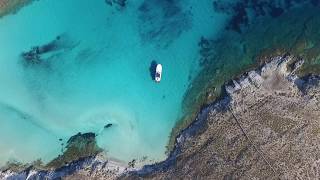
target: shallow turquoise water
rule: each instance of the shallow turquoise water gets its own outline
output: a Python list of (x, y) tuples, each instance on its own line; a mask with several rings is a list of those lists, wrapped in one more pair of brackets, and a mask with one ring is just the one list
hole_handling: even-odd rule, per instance
[[(110, 157), (125, 161), (147, 157), (152, 160), (160, 160), (165, 158), (165, 147), (174, 124), (181, 116), (181, 102), (191, 80), (199, 70), (198, 61), (200, 57), (198, 43), (201, 37), (213, 37), (223, 27), (226, 17), (214, 12), (210, 0), (163, 1), (159, 0), (143, 0), (129, 1), (124, 9), (109, 6), (102, 0), (89, 1), (85, 0), (40, 0), (26, 7), (17, 13), (0, 19), (0, 90), (0, 137), (0, 165), (9, 160), (29, 162), (40, 158), (46, 162), (61, 154), (61, 137), (65, 143), (69, 137), (79, 132), (97, 132), (98, 145), (104, 149)], [(45, 45), (54, 41), (57, 49), (41, 55), (41, 62), (33, 64), (22, 58), (20, 53), (29, 51), (32, 47)], [(160, 85), (151, 80), (149, 69), (152, 59), (163, 64), (163, 78)], [(113, 123), (112, 127), (104, 129), (107, 123)]]

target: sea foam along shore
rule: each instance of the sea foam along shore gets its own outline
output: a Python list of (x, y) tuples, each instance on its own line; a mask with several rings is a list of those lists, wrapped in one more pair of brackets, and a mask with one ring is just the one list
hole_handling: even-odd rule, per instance
[(40, 170), (36, 169), (32, 166), (31, 166), (24, 170), (19, 172), (16, 172), (10, 169), (5, 170), (0, 172), (0, 179), (26, 179), (30, 180), (37, 179), (54, 179), (68, 176), (72, 176), (72, 174), (77, 174), (78, 178), (83, 173), (86, 177), (89, 173), (92, 176), (110, 179), (114, 179), (119, 176), (125, 172), (130, 171), (137, 170), (137, 168), (131, 167), (119, 161), (115, 160), (108, 159), (104, 153), (100, 153), (94, 157), (90, 157), (82, 158), (78, 160), (68, 164), (60, 168), (51, 170)]

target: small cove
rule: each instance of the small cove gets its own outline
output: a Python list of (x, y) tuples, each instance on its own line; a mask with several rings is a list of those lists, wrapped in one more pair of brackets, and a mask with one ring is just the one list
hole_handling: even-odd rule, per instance
[[(227, 81), (263, 62), (264, 57), (289, 53), (306, 59), (301, 74), (310, 72), (315, 73), (319, 72), (319, 6), (313, 1), (301, 2), (297, 0), (287, 1), (283, 0), (267, 1), (220, 1), (204, 0), (200, 2), (192, 0), (146, 0), (128, 1), (123, 8), (115, 3), (110, 6), (102, 0), (92, 2), (68, 0), (60, 1), (40, 0), (0, 19), (0, 49), (0, 135), (3, 139), (0, 143), (0, 166), (9, 161), (27, 163), (40, 159), (45, 162), (49, 162), (63, 152), (69, 138), (75, 134), (91, 132), (95, 133), (98, 146), (104, 150), (109, 158), (126, 162), (134, 160), (148, 159), (146, 163), (163, 160), (170, 135), (174, 138), (180, 127), (185, 128), (191, 121), (178, 121), (182, 119), (194, 120), (194, 116), (204, 104), (212, 102), (219, 95), (221, 86)], [(163, 64), (164, 69), (162, 82), (158, 84), (152, 80), (152, 70), (155, 62)]]
[[(108, 5), (102, 0), (90, 2), (83, 0), (76, 1), (71, 0), (59, 1), (40, 0), (33, 3), (14, 14), (3, 17), (0, 21), (0, 40), (5, 43), (0, 43), (0, 77), (1, 83), (0, 106), (1, 127), (0, 136), (4, 138), (0, 143), (0, 164), (10, 161), (29, 162), (39, 159), (48, 162), (61, 153), (61, 143), (65, 144), (68, 138), (80, 132), (95, 132), (98, 146), (105, 150), (110, 157), (127, 162), (131, 160), (146, 157), (150, 160), (158, 161), (165, 158), (165, 147), (168, 142), (170, 133), (175, 124), (183, 115), (181, 110), (183, 97), (192, 80), (199, 71), (199, 40), (203, 37), (213, 37), (224, 27), (226, 16), (219, 13), (215, 13), (209, 0), (199, 2), (191, 0), (185, 1), (129, 1), (124, 8)], [(163, 81), (157, 85), (151, 78), (149, 69), (153, 60), (164, 65)], [(22, 53), (30, 53), (35, 46), (48, 50), (28, 60)], [(111, 127), (103, 128), (111, 123)]]

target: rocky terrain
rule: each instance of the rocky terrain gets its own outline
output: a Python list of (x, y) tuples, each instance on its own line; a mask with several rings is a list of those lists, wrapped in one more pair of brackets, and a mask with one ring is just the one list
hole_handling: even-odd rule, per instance
[(27, 180), (50, 179), (62, 179), (60, 178), (67, 179), (115, 179), (123, 174), (122, 173), (134, 170), (134, 168), (130, 167), (118, 162), (111, 160), (107, 160), (107, 157), (102, 153), (101, 153), (93, 157), (88, 157), (79, 159), (73, 162), (69, 163), (62, 167), (56, 169), (48, 170), (42, 170), (34, 166), (30, 166), (20, 171), (15, 170), (11, 168), (0, 171), (0, 179), (17, 180), (24, 180), (29, 179)]
[(167, 161), (154, 165), (146, 167), (142, 170), (130, 173), (121, 178), (128, 179), (143, 177), (153, 179), (280, 179), (320, 179), (320, 173), (320, 130), (320, 77), (310, 76), (303, 78), (296, 77), (294, 73), (301, 65), (302, 61), (289, 56), (273, 58), (271, 62), (265, 65), (259, 70), (249, 72), (226, 86), (227, 96), (204, 110), (193, 124), (181, 133), (173, 153)]
[(18, 177), (23, 178), (35, 179), (40, 177), (52, 179), (60, 177), (67, 179), (138, 179), (142, 178), (151, 179), (309, 179), (320, 179), (320, 77), (310, 75), (301, 79), (294, 74), (304, 62), (300, 59), (290, 56), (272, 58), (270, 62), (264, 65), (260, 69), (246, 73), (225, 86), (226, 91), (224, 96), (213, 104), (203, 109), (194, 122), (178, 136), (175, 147), (168, 159), (157, 164), (146, 166), (139, 170), (121, 165), (111, 161), (106, 162), (104, 158), (99, 157), (82, 159), (57, 170), (51, 171), (39, 171), (31, 170), (22, 172), (18, 174), (8, 171), (0, 173), (0, 178), (14, 179)]

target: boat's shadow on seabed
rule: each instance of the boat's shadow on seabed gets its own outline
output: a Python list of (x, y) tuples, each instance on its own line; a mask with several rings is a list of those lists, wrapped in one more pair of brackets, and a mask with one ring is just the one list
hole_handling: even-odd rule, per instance
[(155, 77), (156, 67), (158, 63), (154, 60), (153, 60), (150, 65), (149, 69), (150, 75), (152, 80), (155, 80)]

